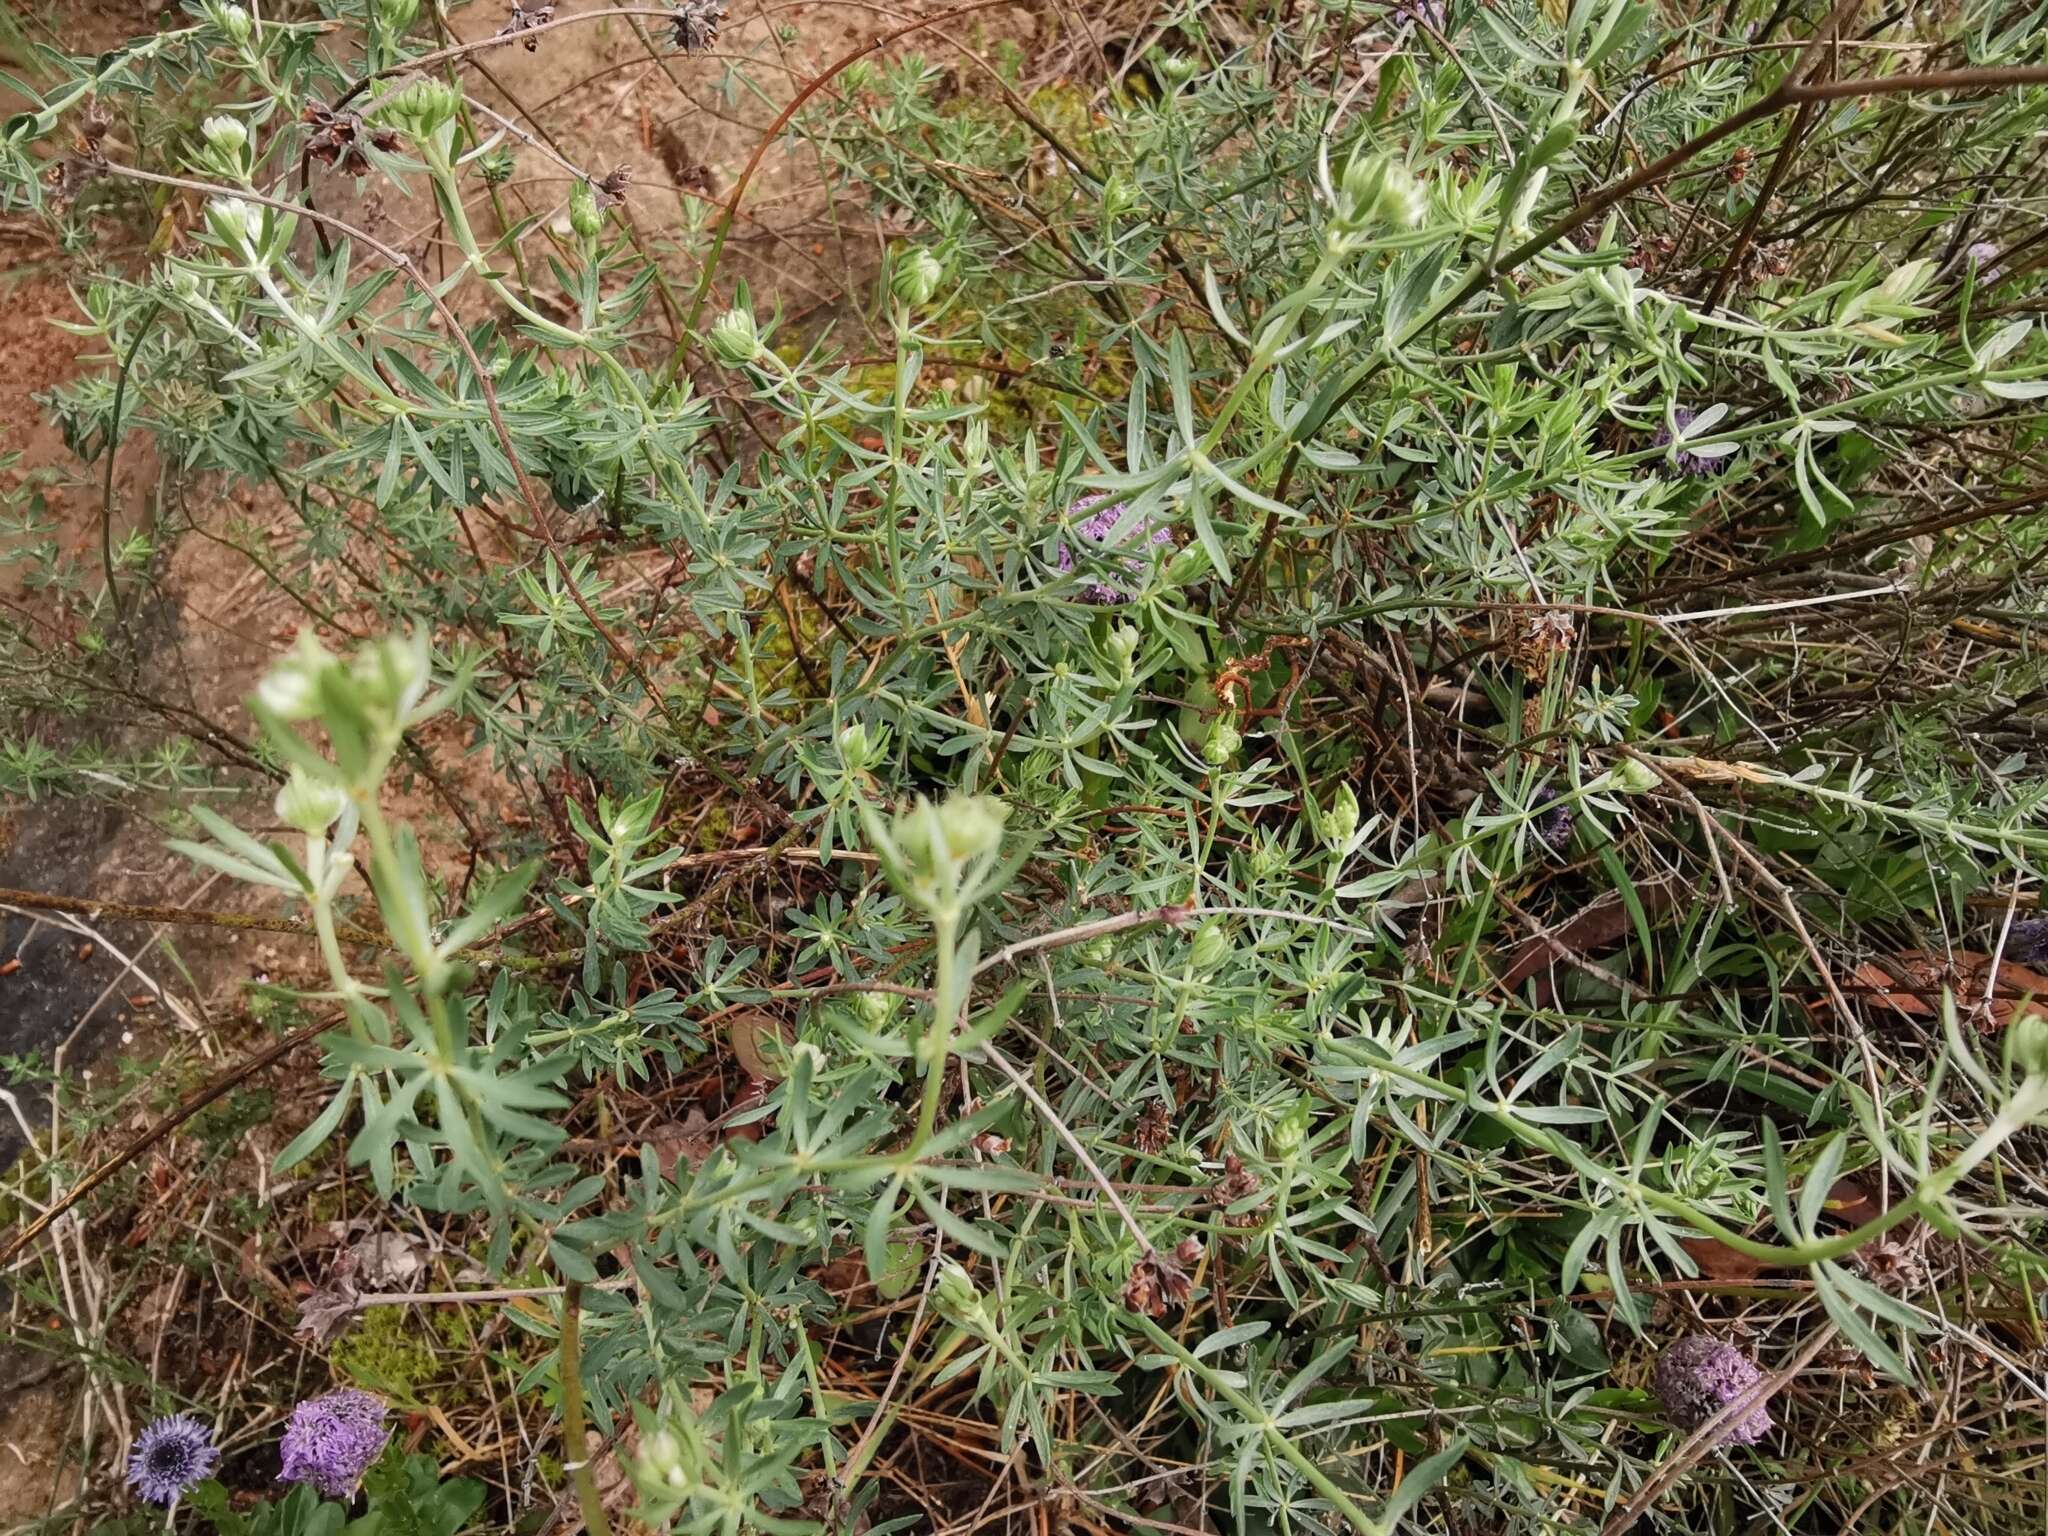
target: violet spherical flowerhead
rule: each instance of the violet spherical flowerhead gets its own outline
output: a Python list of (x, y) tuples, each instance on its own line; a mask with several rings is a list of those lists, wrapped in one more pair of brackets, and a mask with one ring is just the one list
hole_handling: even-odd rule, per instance
[(1573, 809), (1569, 804), (1553, 803), (1541, 810), (1534, 824), (1535, 834), (1540, 841), (1554, 853), (1562, 853), (1569, 847), (1576, 820)]
[[(1705, 477), (1719, 473), (1732, 459), (1732, 455), (1702, 455), (1681, 447), (1666, 461), (1673, 465), (1678, 473), (1694, 477)], [(1671, 418), (1676, 423), (1681, 437), (1697, 418), (1698, 413), (1687, 407), (1674, 407)], [(1654, 440), (1654, 446), (1660, 449), (1669, 448), (1674, 439), (1669, 426), (1659, 428)]]
[(212, 1444), (210, 1427), (191, 1414), (176, 1414), (155, 1419), (137, 1436), (130, 1453), (127, 1480), (148, 1503), (168, 1506), (211, 1473), (220, 1460), (218, 1449)]
[(2003, 276), (2003, 269), (1994, 263), (1998, 253), (1997, 243), (1990, 241), (1974, 242), (1966, 248), (1966, 254), (1969, 264), (1977, 269), (1977, 276), (1980, 282), (1996, 282)]
[(2006, 932), (2002, 958), (2026, 966), (2036, 966), (2048, 961), (2048, 918), (2038, 917), (2013, 921)]
[(292, 1411), (281, 1446), (283, 1466), (279, 1480), (309, 1483), (328, 1497), (344, 1498), (353, 1493), (363, 1474), (381, 1455), (389, 1435), (386, 1404), (374, 1395), (355, 1389), (342, 1389), (299, 1403)]
[[(1654, 1368), (1653, 1383), (1666, 1416), (1676, 1426), (1689, 1431), (1698, 1428), (1762, 1379), (1762, 1372), (1738, 1347), (1707, 1335), (1691, 1335), (1664, 1348)], [(1758, 1443), (1774, 1427), (1766, 1405), (1760, 1400), (1721, 1430), (1716, 1444), (1749, 1446)]]
[[(1125, 503), (1115, 503), (1093, 513), (1079, 524), (1078, 532), (1092, 544), (1106, 544), (1118, 529), (1126, 513)], [(1137, 547), (1170, 545), (1173, 541), (1170, 529), (1152, 524), (1148, 521), (1121, 540), (1121, 544)], [(1132, 593), (1123, 587), (1102, 582), (1091, 582), (1083, 589), (1087, 600), (1101, 604), (1115, 604), (1131, 601)], [(1132, 581), (1141, 581), (1146, 571), (1146, 560), (1140, 556), (1122, 559), (1121, 563)], [(1073, 571), (1075, 563), (1072, 551), (1062, 539), (1056, 549), (1056, 564), (1062, 573)], [(1076, 503), (1073, 512), (1092, 507), (1105, 498), (1092, 495)]]

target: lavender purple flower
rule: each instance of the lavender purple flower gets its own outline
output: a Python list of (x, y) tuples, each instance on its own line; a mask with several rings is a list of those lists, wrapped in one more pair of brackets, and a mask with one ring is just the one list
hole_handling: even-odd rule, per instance
[(1966, 250), (1966, 256), (1970, 265), (1976, 267), (1979, 281), (1987, 283), (1998, 281), (2003, 275), (2003, 269), (1993, 263), (1998, 253), (1997, 243), (1990, 241), (1978, 241), (1969, 245)]
[[(1700, 455), (1681, 446), (1670, 458), (1679, 473), (1694, 477), (1704, 477), (1716, 474), (1730, 462), (1731, 455)], [(1674, 407), (1671, 418), (1676, 424), (1681, 437), (1699, 414), (1687, 407)], [(1675, 439), (1669, 426), (1659, 428), (1654, 440), (1654, 446), (1660, 449), (1669, 448)]]
[(386, 1404), (374, 1395), (355, 1389), (342, 1389), (298, 1403), (292, 1411), (281, 1445), (283, 1467), (279, 1480), (309, 1483), (329, 1497), (345, 1498), (353, 1493), (364, 1472), (378, 1459), (388, 1438)]
[(2025, 966), (2034, 966), (2048, 961), (2048, 918), (2036, 917), (2013, 921), (2007, 930), (2001, 958)]
[[(1760, 1369), (1736, 1346), (1708, 1335), (1693, 1335), (1675, 1341), (1661, 1352), (1654, 1369), (1653, 1383), (1667, 1419), (1686, 1431), (1697, 1429), (1763, 1378)], [(1766, 1405), (1761, 1399), (1722, 1429), (1716, 1444), (1755, 1445), (1774, 1427)]]
[(1540, 808), (1534, 827), (1536, 837), (1554, 853), (1563, 853), (1569, 845), (1575, 825), (1575, 813), (1569, 804), (1553, 803), (1546, 808)]
[[(1096, 512), (1080, 523), (1077, 532), (1092, 544), (1108, 543), (1122, 521), (1126, 511), (1125, 503), (1114, 503)], [(1083, 590), (1087, 599), (1097, 604), (1115, 604), (1131, 601), (1132, 593), (1123, 587), (1102, 582), (1091, 582)], [(1171, 529), (1145, 522), (1123, 543), (1158, 546), (1172, 544)], [(1056, 547), (1056, 564), (1062, 573), (1074, 571), (1074, 554), (1063, 540)], [(1132, 581), (1142, 580), (1147, 565), (1143, 557), (1130, 557), (1120, 562)], [(1078, 512), (1105, 500), (1100, 496), (1089, 496), (1076, 503), (1072, 511)]]
[(148, 1503), (168, 1506), (212, 1472), (221, 1456), (212, 1442), (210, 1429), (201, 1419), (189, 1414), (176, 1414), (155, 1419), (137, 1436), (130, 1453), (127, 1480)]
[(1390, 8), (1389, 14), (1398, 21), (1406, 21), (1424, 24), (1440, 33), (1446, 30), (1448, 19), (1448, 0), (1397, 0)]

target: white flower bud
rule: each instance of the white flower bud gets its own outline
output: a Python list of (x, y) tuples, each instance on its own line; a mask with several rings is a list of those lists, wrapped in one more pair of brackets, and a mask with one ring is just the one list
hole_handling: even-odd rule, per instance
[(956, 1261), (946, 1260), (941, 1264), (934, 1288), (935, 1299), (942, 1313), (956, 1320), (979, 1319), (982, 1308), (981, 1295), (971, 1276)]
[(1428, 195), (1422, 184), (1403, 166), (1391, 165), (1381, 191), (1379, 206), (1382, 215), (1397, 228), (1410, 229), (1420, 225), (1427, 213)]
[(641, 1442), (640, 1469), (644, 1481), (669, 1491), (679, 1493), (688, 1489), (689, 1477), (682, 1441), (672, 1430), (664, 1427), (644, 1436)]
[(927, 249), (915, 248), (899, 256), (892, 278), (892, 289), (899, 300), (913, 307), (924, 305), (931, 300), (944, 276), (944, 270), (937, 258)]
[(1001, 801), (989, 796), (968, 796), (955, 794), (939, 807), (938, 818), (947, 851), (954, 860), (963, 862), (994, 851), (1000, 844), (1009, 808)]
[(729, 365), (737, 367), (754, 361), (761, 351), (761, 345), (753, 316), (742, 307), (725, 311), (713, 324), (709, 334), (709, 345), (714, 354)]
[(242, 5), (235, 3), (220, 3), (213, 6), (211, 18), (233, 42), (239, 45), (246, 42), (251, 34), (252, 24), (250, 14)]
[(432, 674), (425, 631), (409, 635), (387, 634), (356, 655), (349, 670), (368, 701), (402, 723), (423, 696)]
[(318, 837), (340, 817), (347, 804), (347, 793), (337, 785), (313, 778), (301, 767), (294, 765), (287, 781), (275, 797), (274, 808), (279, 820), (310, 837)]
[(843, 764), (850, 770), (858, 771), (866, 768), (869, 763), (870, 742), (864, 722), (854, 721), (841, 728), (836, 737), (837, 748)]
[(298, 632), (293, 650), (273, 665), (256, 686), (257, 701), (272, 713), (287, 721), (306, 720), (318, 713), (321, 680), (328, 669), (336, 665), (335, 659), (310, 629)]
[(247, 128), (236, 118), (223, 114), (206, 117), (201, 126), (201, 133), (206, 142), (224, 155), (237, 157), (248, 142)]
[(257, 236), (261, 228), (262, 210), (256, 205), (239, 198), (223, 197), (210, 200), (205, 211), (205, 218), (209, 229), (219, 240), (238, 254), (253, 255)]

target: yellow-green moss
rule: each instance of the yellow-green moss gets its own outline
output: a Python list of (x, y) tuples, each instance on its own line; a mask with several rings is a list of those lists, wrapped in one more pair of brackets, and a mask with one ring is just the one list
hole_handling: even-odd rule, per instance
[(364, 1388), (401, 1401), (418, 1401), (433, 1394), (427, 1388), (440, 1374), (439, 1360), (443, 1344), (463, 1345), (460, 1319), (452, 1319), (457, 1337), (435, 1341), (444, 1331), (439, 1322), (421, 1322), (415, 1309), (399, 1306), (382, 1306), (365, 1309), (332, 1348), (330, 1358), (337, 1374)]

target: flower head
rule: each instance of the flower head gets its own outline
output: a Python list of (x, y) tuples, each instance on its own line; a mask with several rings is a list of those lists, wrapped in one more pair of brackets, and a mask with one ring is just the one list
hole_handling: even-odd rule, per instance
[(1423, 23), (1440, 32), (1447, 28), (1449, 7), (1446, 0), (1398, 0), (1390, 9), (1390, 15), (1396, 20)]
[(2003, 269), (1994, 263), (1999, 249), (1996, 243), (1991, 241), (1978, 241), (1969, 245), (1965, 251), (1969, 264), (1977, 269), (1978, 281), (1988, 283), (1998, 281), (2003, 275)]
[(200, 1419), (187, 1413), (157, 1418), (144, 1429), (131, 1447), (127, 1480), (146, 1502), (169, 1506), (212, 1471), (219, 1461), (219, 1450), (212, 1444), (210, 1428)]
[(1568, 804), (1553, 802), (1541, 810), (1534, 824), (1535, 833), (1538, 839), (1554, 853), (1562, 853), (1569, 847), (1576, 820), (1572, 807)]
[[(1078, 525), (1078, 532), (1091, 544), (1109, 543), (1124, 519), (1126, 508), (1123, 503), (1115, 503), (1091, 514)], [(1161, 546), (1172, 544), (1172, 530), (1146, 521), (1141, 523), (1122, 544)], [(1101, 604), (1115, 604), (1130, 601), (1132, 594), (1123, 587), (1102, 582), (1090, 582), (1083, 591), (1089, 601)], [(1075, 564), (1072, 550), (1062, 540), (1056, 548), (1056, 563), (1061, 572), (1072, 572)], [(1123, 559), (1121, 564), (1132, 580), (1142, 580), (1147, 562), (1141, 557), (1134, 556)], [(1072, 510), (1076, 512), (1096, 505), (1105, 498), (1092, 496), (1077, 502)]]
[[(1731, 461), (1730, 456), (1721, 454), (1699, 454), (1681, 445), (1669, 459), (1679, 474), (1695, 477), (1710, 476), (1720, 472)], [(1686, 407), (1674, 407), (1672, 417), (1678, 429), (1678, 437), (1682, 444), (1687, 427), (1691, 426), (1698, 413)], [(1654, 446), (1660, 449), (1669, 448), (1675, 439), (1669, 426), (1659, 428), (1654, 440)]]
[[(1681, 1429), (1695, 1430), (1762, 1379), (1760, 1369), (1739, 1349), (1730, 1343), (1705, 1335), (1691, 1335), (1664, 1348), (1654, 1368), (1653, 1383), (1667, 1417)], [(1774, 1427), (1765, 1402), (1760, 1399), (1719, 1433), (1718, 1444), (1755, 1445)]]
[(762, 350), (754, 317), (746, 308), (736, 307), (721, 314), (714, 322), (708, 335), (708, 344), (713, 353), (731, 366), (738, 367), (754, 361)]
[(727, 14), (727, 6), (718, 0), (685, 0), (676, 7), (670, 21), (672, 41), (677, 48), (688, 54), (702, 53), (712, 47), (718, 40), (720, 24)]
[(2048, 961), (2048, 918), (2036, 917), (2012, 921), (2005, 935), (2003, 958), (2025, 966), (2034, 966)]
[(344, 1498), (352, 1494), (365, 1471), (378, 1459), (388, 1438), (387, 1409), (382, 1399), (356, 1389), (343, 1389), (298, 1403), (291, 1413), (281, 1447), (283, 1465), (279, 1480), (309, 1483), (326, 1496)]
[(920, 247), (901, 253), (892, 275), (892, 289), (896, 297), (907, 305), (914, 307), (928, 303), (937, 292), (944, 277), (944, 268), (936, 256), (928, 250)]

